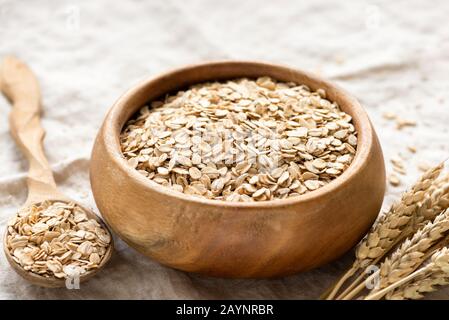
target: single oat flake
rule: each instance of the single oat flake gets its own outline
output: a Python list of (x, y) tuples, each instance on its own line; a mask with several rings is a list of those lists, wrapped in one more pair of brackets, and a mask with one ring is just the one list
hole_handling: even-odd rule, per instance
[(357, 135), (351, 116), (342, 111), (337, 104), (326, 99), (326, 93), (322, 88), (314, 92), (304, 85), (280, 82), (268, 77), (261, 77), (255, 80), (245, 78), (227, 81), (198, 84), (141, 108), (137, 115), (126, 123), (120, 137), (122, 152), (129, 165), (153, 182), (183, 193), (209, 199), (232, 201), (264, 201), (298, 196), (320, 188), (339, 176), (347, 169), (355, 156), (357, 145)]

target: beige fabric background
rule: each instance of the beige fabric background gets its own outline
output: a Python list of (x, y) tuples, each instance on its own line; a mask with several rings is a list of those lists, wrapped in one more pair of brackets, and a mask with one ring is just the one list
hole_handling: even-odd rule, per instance
[[(45, 147), (59, 186), (67, 194), (91, 207), (95, 207), (88, 181), (89, 158), (93, 140), (107, 110), (125, 90), (143, 78), (171, 68), (189, 63), (215, 59), (255, 59), (276, 62), (319, 73), (337, 82), (358, 97), (367, 110), (377, 130), (387, 159), (401, 152), (407, 157), (408, 174), (400, 188), (388, 188), (387, 205), (409, 183), (416, 179), (418, 172), (415, 165), (421, 161), (435, 163), (449, 157), (448, 127), (449, 117), (449, 24), (447, 16), (449, 5), (448, 1), (322, 1), (213, 1), (200, 0), (178, 1), (123, 1), (114, 5), (107, 0), (87, 1), (50, 0), (34, 1), (0, 0), (0, 56), (15, 54), (31, 66), (41, 82), (44, 108), (43, 124), (47, 132)], [(48, 290), (30, 286), (10, 269), (4, 257), (0, 253), (0, 299), (112, 298), (148, 299), (155, 298), (316, 298), (350, 262), (350, 256), (311, 272), (276, 280), (230, 280), (209, 278), (168, 269), (140, 255), (118, 240), (116, 254), (106, 270), (77, 290)], [(2, 234), (8, 217), (24, 202), (26, 194), (25, 180), (27, 164), (8, 134), (7, 116), (11, 106), (0, 96), (0, 223)], [(386, 111), (398, 112), (403, 118), (419, 121), (417, 127), (397, 131), (393, 123), (383, 119), (381, 115)], [(407, 152), (406, 145), (414, 145), (419, 149), (415, 156)], [(449, 289), (431, 297), (449, 298)]]

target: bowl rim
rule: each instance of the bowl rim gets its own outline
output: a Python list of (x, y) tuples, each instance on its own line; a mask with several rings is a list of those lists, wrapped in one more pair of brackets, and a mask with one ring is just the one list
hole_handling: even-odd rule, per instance
[[(104, 148), (118, 168), (142, 187), (156, 193), (183, 201), (216, 207), (239, 208), (254, 208), (281, 207), (313, 201), (318, 198), (323, 197), (350, 183), (361, 169), (366, 166), (372, 146), (374, 142), (374, 137), (372, 125), (366, 112), (357, 99), (342, 88), (328, 80), (309, 72), (283, 65), (260, 61), (238, 60), (218, 60), (192, 64), (176, 68), (145, 78), (130, 88), (116, 100), (105, 117), (100, 133), (104, 140)], [(122, 114), (126, 109), (126, 104), (135, 94), (157, 82), (169, 78), (175, 77), (179, 73), (207, 67), (219, 67), (228, 66), (236, 68), (243, 65), (268, 68), (279, 71), (300, 74), (313, 82), (320, 83), (330, 88), (340, 95), (340, 99), (345, 101), (344, 111), (350, 114), (357, 129), (358, 139), (356, 154), (349, 167), (339, 176), (324, 186), (305, 194), (289, 198), (249, 202), (235, 202), (197, 197), (172, 190), (150, 180), (128, 165), (121, 151), (119, 137), (121, 131), (126, 120), (121, 127), (118, 122)]]

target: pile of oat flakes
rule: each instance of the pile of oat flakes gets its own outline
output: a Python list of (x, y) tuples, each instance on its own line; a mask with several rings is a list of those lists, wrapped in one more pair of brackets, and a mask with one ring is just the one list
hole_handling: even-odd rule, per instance
[(7, 248), (15, 262), (22, 266), (24, 270), (46, 277), (66, 278), (67, 276), (82, 275), (99, 267), (111, 243), (111, 234), (95, 220), (88, 217), (82, 208), (72, 203), (44, 201), (44, 202), (21, 209), (8, 223)]
[(244, 78), (229, 81), (198, 84), (176, 94), (167, 96), (163, 101), (153, 101), (150, 106), (144, 106), (136, 117), (128, 121), (120, 137), (122, 152), (130, 165), (152, 181), (180, 192), (205, 198), (229, 201), (259, 201), (294, 197), (320, 188), (339, 176), (348, 168), (356, 153), (357, 137), (351, 116), (342, 111), (337, 104), (326, 99), (325, 90), (311, 91), (307, 86), (276, 81), (268, 77), (262, 77), (254, 80)]

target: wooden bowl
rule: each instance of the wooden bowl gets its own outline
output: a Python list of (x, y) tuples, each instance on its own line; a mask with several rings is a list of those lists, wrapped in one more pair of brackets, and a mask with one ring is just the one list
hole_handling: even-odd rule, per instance
[[(227, 61), (200, 64), (174, 70), (142, 82), (124, 94), (113, 106), (106, 117), (97, 137), (93, 150), (90, 170), (93, 193), (99, 209), (110, 227), (133, 248), (165, 265), (181, 270), (216, 276), (254, 278), (286, 275), (313, 268), (337, 258), (350, 249), (362, 238), (377, 216), (383, 200), (385, 185), (385, 170), (382, 152), (375, 132), (366, 113), (356, 99), (337, 86), (310, 74), (283, 66), (255, 62)], [(119, 135), (125, 123), (145, 103), (166, 94), (200, 82), (242, 77), (253, 77), (268, 76), (283, 81), (290, 81), (307, 85), (313, 89), (324, 88), (329, 99), (338, 103), (341, 108), (352, 116), (358, 135), (358, 149), (352, 164), (341, 176), (318, 190), (293, 198), (260, 202), (238, 203), (198, 198), (173, 191), (149, 180), (128, 165), (120, 150)]]

